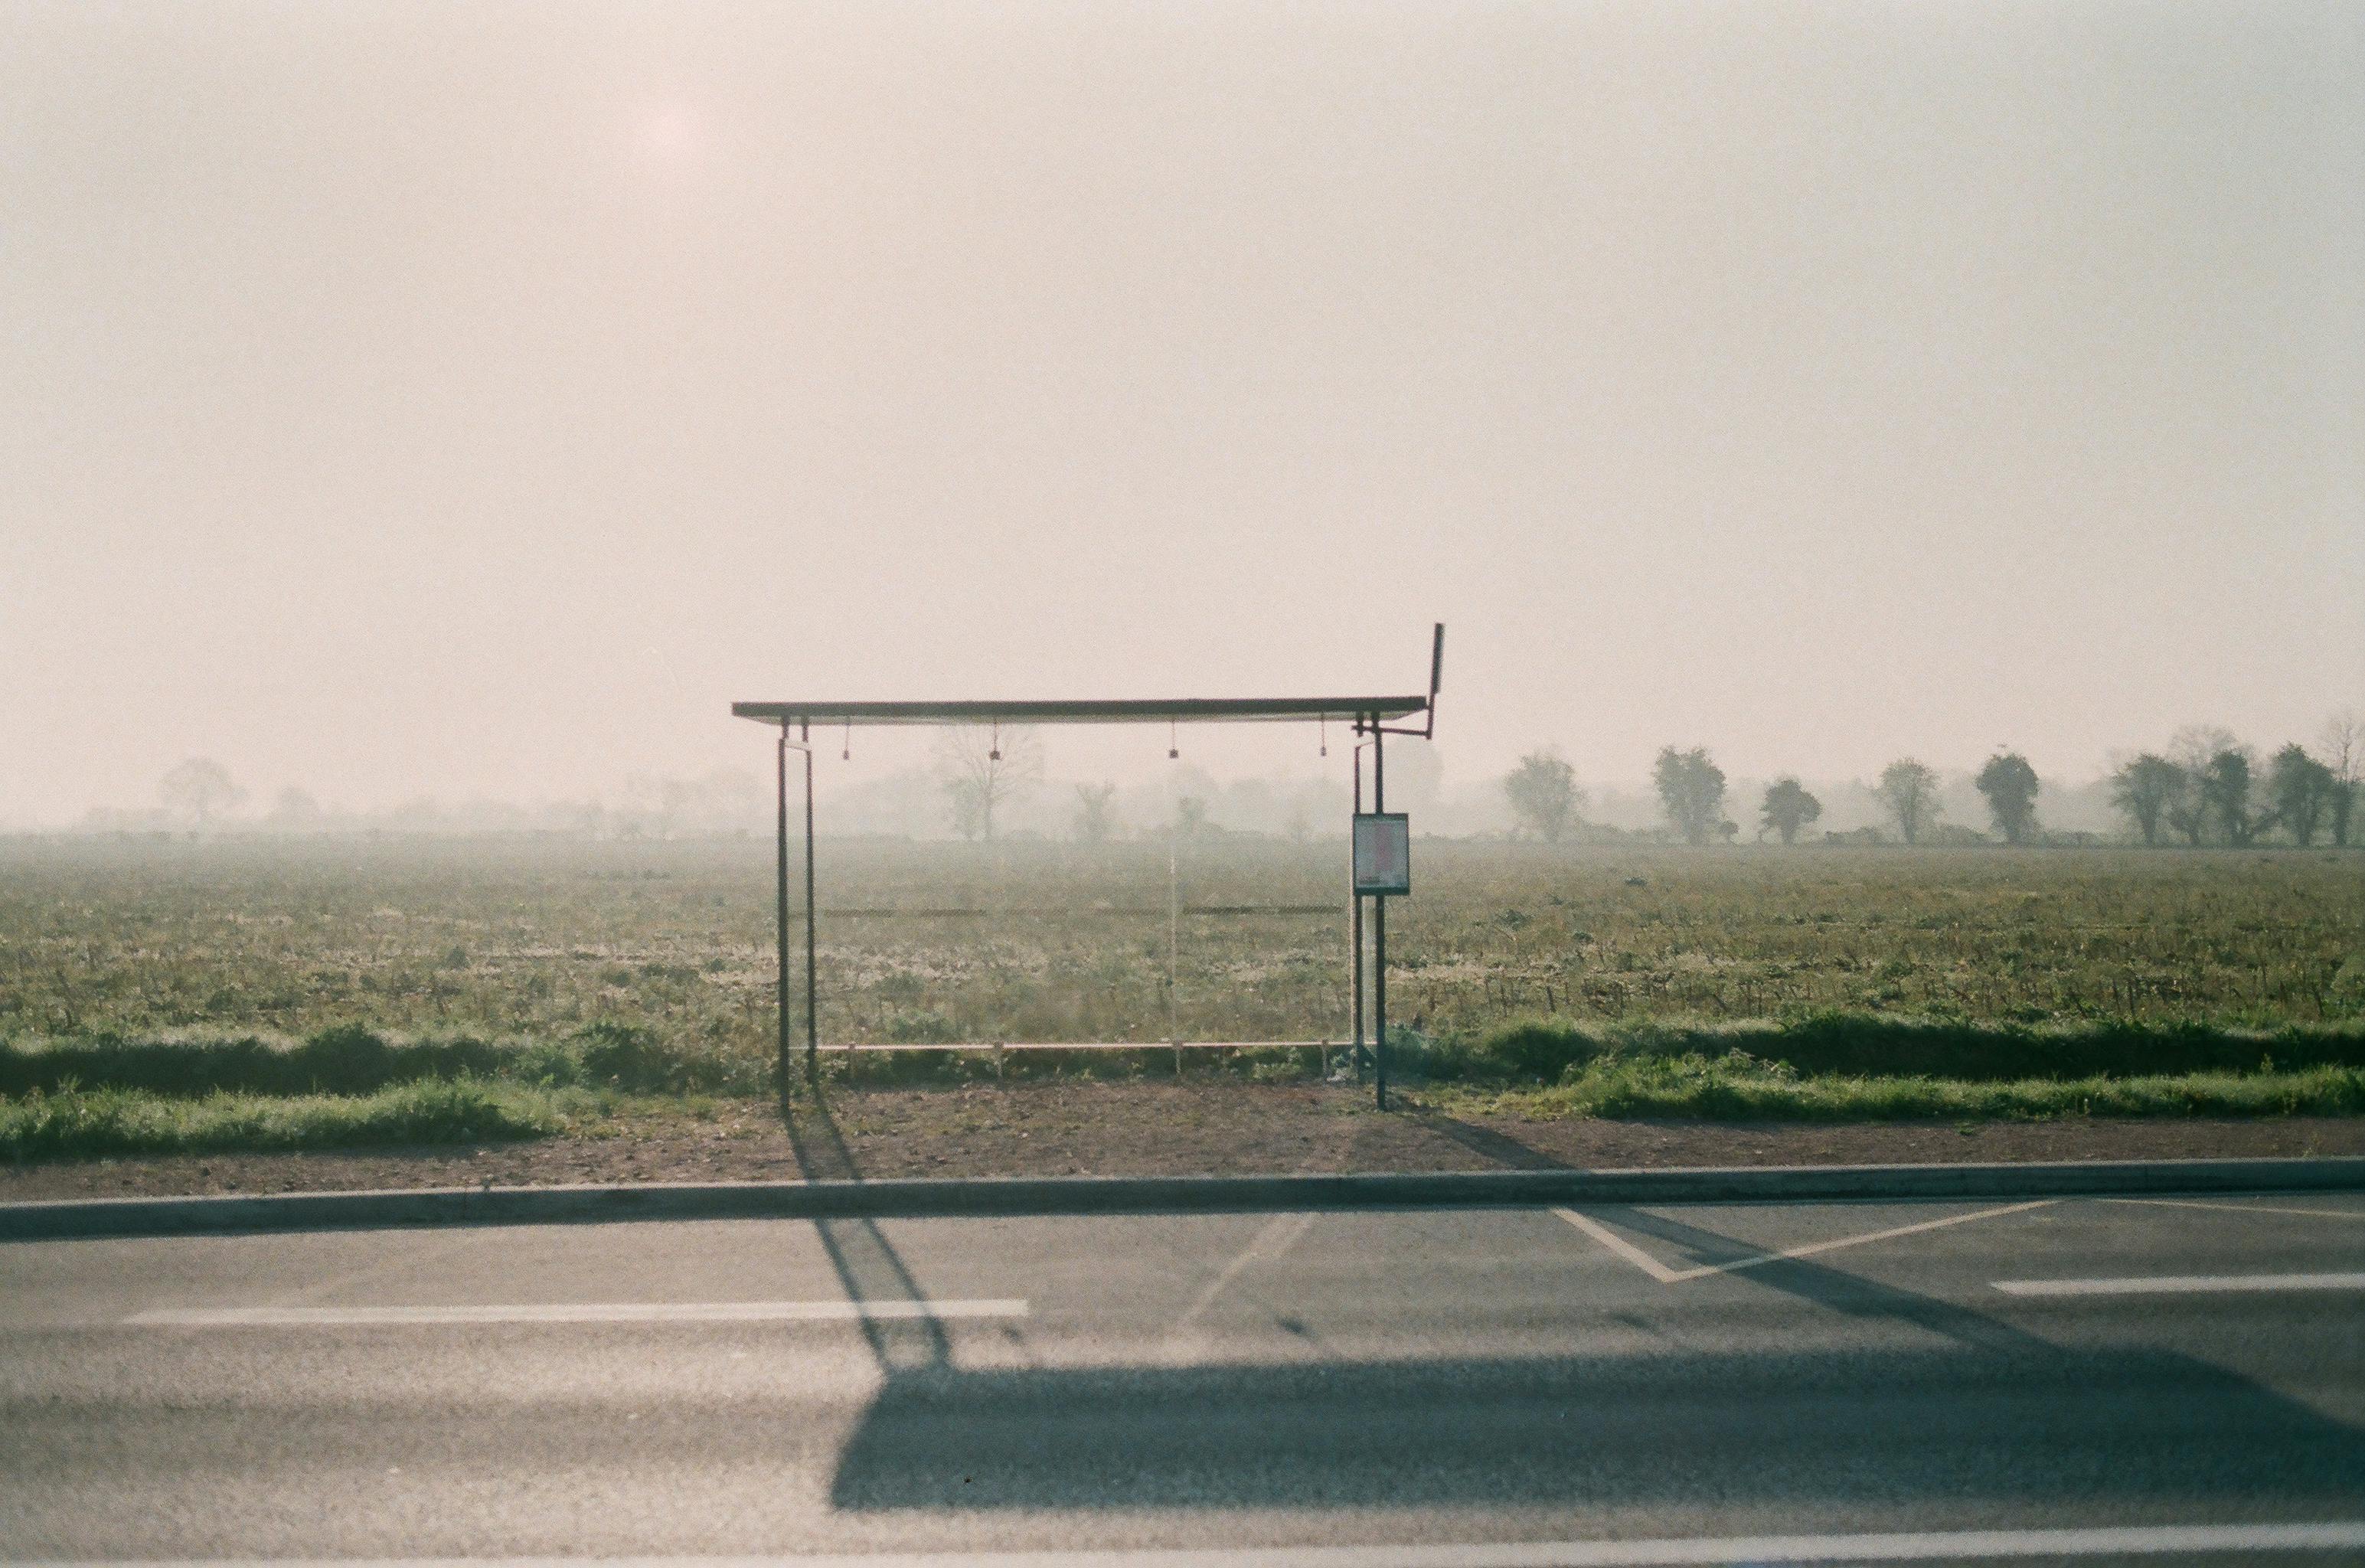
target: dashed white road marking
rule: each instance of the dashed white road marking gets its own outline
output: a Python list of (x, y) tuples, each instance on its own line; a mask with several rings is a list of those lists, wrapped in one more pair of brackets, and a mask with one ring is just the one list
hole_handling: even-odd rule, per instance
[(1027, 1316), (1030, 1304), (1026, 1299), (981, 1299), (973, 1300), (850, 1300), (697, 1303), (570, 1303), (471, 1305), (269, 1306), (155, 1309), (122, 1319), (125, 1326), (190, 1327), (462, 1325), (539, 1323), (854, 1321), (866, 1319), (1003, 1318)]
[(2049, 1206), (2060, 1200), (2046, 1199), (2005, 1205), (1749, 1256), (1731, 1262), (1673, 1270), (1604, 1226), (1574, 1210), (1556, 1208), (1552, 1212), (1663, 1283), (1672, 1284), (1972, 1222)]
[(2208, 1276), (2179, 1276), (2002, 1281), (1990, 1282), (1993, 1289), (2016, 1296), (2052, 1297), (2171, 1294), (2218, 1294), (2365, 1290), (2365, 1272)]
[(2270, 1214), (2355, 1221), (2365, 1220), (2365, 1212), (2332, 1209), (2311, 1208), (2151, 1198), (2107, 1198), (2100, 1201), (2120, 1204), (2167, 1206), (2244, 1214)]
[(1254, 1263), (1277, 1260), (1300, 1239), (1311, 1226), (1317, 1215), (1307, 1213), (1274, 1215), (1239, 1252), (1203, 1288), (1170, 1330), (1170, 1338), (1190, 1333), (1200, 1318), (1249, 1266)]
[[(527, 1558), (341, 1560), (332, 1568), (1677, 1568), (1681, 1565), (1952, 1561), (2180, 1555), (2200, 1552), (2322, 1552), (2365, 1548), (2365, 1519), (2299, 1523), (2046, 1529), (1874, 1534), (1652, 1539), (1425, 1545), (1153, 1550), (1068, 1550), (749, 1557)], [(9, 1568), (331, 1568), (329, 1563), (286, 1559), (215, 1560), (211, 1562), (26, 1562)]]

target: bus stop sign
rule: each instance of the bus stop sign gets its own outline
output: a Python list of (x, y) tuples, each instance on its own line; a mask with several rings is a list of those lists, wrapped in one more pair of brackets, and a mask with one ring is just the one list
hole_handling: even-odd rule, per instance
[(1353, 819), (1352, 847), (1354, 893), (1358, 895), (1406, 896), (1410, 890), (1408, 820), (1405, 812), (1372, 812), (1356, 814)]

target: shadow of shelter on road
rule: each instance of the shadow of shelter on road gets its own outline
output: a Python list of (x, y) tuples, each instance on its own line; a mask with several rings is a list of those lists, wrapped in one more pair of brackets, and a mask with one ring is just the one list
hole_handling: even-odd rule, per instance
[[(1454, 1506), (1772, 1506), (1795, 1524), (1943, 1514), (1967, 1528), (2060, 1504), (2085, 1518), (2298, 1508), (2347, 1516), (2365, 1496), (2365, 1434), (2240, 1374), (2168, 1349), (2063, 1347), (1978, 1309), (1795, 1259), (1733, 1277), (1844, 1316), (1911, 1327), (1851, 1346), (1788, 1347), (1771, 1331), (1762, 1348), (1240, 1365), (959, 1370), (945, 1360), (890, 1380), (841, 1452), (831, 1496), (840, 1509), (1385, 1507)], [(1662, 1215), (1598, 1211), (1702, 1262), (1733, 1261), (1758, 1249)]]
[(1383, 1507), (1541, 1505), (1591, 1507), (1699, 1502), (1777, 1505), (1799, 1517), (1857, 1516), (1923, 1504), (1955, 1505), (1966, 1522), (2049, 1504), (2078, 1505), (2086, 1515), (2153, 1507), (2208, 1513), (2210, 1503), (2354, 1511), (2365, 1466), (2365, 1441), (2355, 1429), (2194, 1358), (2152, 1350), (2038, 1358), (2009, 1369), (1978, 1347), (1906, 1350), (1411, 1360), (1304, 1365), (934, 1371), (891, 1379), (842, 1451), (830, 1495), (839, 1509)]
[[(924, 1292), (875, 1219), (862, 1218), (815, 1220), (816, 1232), (848, 1299), (855, 1302), (924, 1302)], [(817, 1081), (802, 1102), (784, 1106), (786, 1129), (800, 1172), (807, 1180), (862, 1180), (862, 1173), (831, 1112), (824, 1091)], [(932, 1315), (913, 1318), (862, 1317), (861, 1328), (880, 1368), (891, 1377), (948, 1364), (949, 1344), (943, 1323)]]

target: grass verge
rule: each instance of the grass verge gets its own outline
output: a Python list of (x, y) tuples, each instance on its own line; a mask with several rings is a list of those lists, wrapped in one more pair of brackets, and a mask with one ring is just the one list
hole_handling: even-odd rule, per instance
[[(1810, 1077), (1921, 1078), (1972, 1082), (2275, 1072), (2326, 1067), (2365, 1069), (2365, 1021), (2292, 1025), (2269, 1030), (2110, 1020), (2067, 1024), (1976, 1023), (1856, 1013), (1817, 1013), (1774, 1020), (1717, 1023), (1528, 1021), (1467, 1037), (1390, 1030), (1393, 1068), (1440, 1083), (1547, 1084), (1604, 1064), (1744, 1055)], [(600, 1022), (556, 1039), (493, 1041), (468, 1036), (395, 1040), (351, 1025), (324, 1030), (298, 1043), (253, 1035), (131, 1040), (108, 1035), (46, 1041), (0, 1041), (0, 1098), (102, 1087), (175, 1096), (366, 1094), (398, 1085), (474, 1079), (551, 1089), (759, 1097), (774, 1092), (771, 1055), (662, 1035), (649, 1028)], [(957, 1052), (879, 1052), (829, 1061), (839, 1081), (885, 1086), (989, 1080), (1165, 1077), (1172, 1071), (1173, 1053), (1150, 1044), (1135, 1052), (1014, 1053), (1001, 1060), (990, 1046)], [(1310, 1050), (1192, 1053), (1189, 1074), (1285, 1082), (1315, 1077), (1319, 1060)]]
[(1465, 1039), (1391, 1036), (1391, 1047), (1410, 1070), (1440, 1081), (1545, 1082), (1620, 1063), (1723, 1058), (1736, 1053), (1810, 1078), (1930, 1079), (1963, 1082), (2159, 1078), (2200, 1074), (2253, 1075), (2327, 1067), (2365, 1069), (2365, 1021), (2296, 1024), (2263, 1031), (2195, 1023), (2163, 1024), (2114, 1020), (2039, 1024), (1984, 1023), (1856, 1013), (1813, 1013), (1778, 1019), (1711, 1024), (1525, 1022)]
[(394, 1040), (355, 1025), (325, 1029), (298, 1043), (254, 1035), (131, 1040), (110, 1035), (29, 1043), (0, 1042), (0, 1098), (66, 1092), (83, 1086), (144, 1091), (171, 1097), (220, 1093), (269, 1096), (366, 1095), (393, 1086), (472, 1079), (552, 1089), (605, 1090), (634, 1093), (765, 1094), (773, 1081), (769, 1057), (660, 1037), (654, 1030), (600, 1022), (557, 1039), (494, 1041), (466, 1035)]
[(565, 1131), (593, 1099), (585, 1094), (465, 1080), (399, 1085), (362, 1095), (265, 1096), (217, 1092), (189, 1099), (124, 1088), (41, 1092), (0, 1102), (0, 1154), (20, 1161), (131, 1155), (277, 1151), (481, 1142), (544, 1137)]
[[(2295, 1025), (2267, 1031), (2119, 1022), (2026, 1025), (1831, 1014), (1725, 1025), (1525, 1023), (1465, 1040), (1390, 1031), (1393, 1067), (1438, 1107), (1530, 1116), (1813, 1122), (2365, 1114), (2365, 1023)], [(764, 1102), (773, 1094), (769, 1058), (663, 1039), (650, 1031), (603, 1023), (555, 1041), (489, 1042), (467, 1036), (393, 1042), (362, 1028), (331, 1028), (298, 1044), (259, 1037), (0, 1043), (0, 1158), (21, 1161), (122, 1155), (319, 1149), (485, 1142), (586, 1131), (614, 1116), (677, 1113), (706, 1094)], [(845, 1085), (956, 1082), (994, 1076), (1059, 1079), (1166, 1076), (1171, 1053), (1156, 1047), (1100, 1056), (893, 1053), (831, 1062), (831, 1075)], [(1197, 1080), (1306, 1081), (1316, 1070), (1311, 1052), (1202, 1053), (1188, 1070)]]
[(2351, 1115), (2365, 1113), (2365, 1070), (2339, 1066), (2251, 1073), (2205, 1073), (1970, 1081), (1922, 1076), (1799, 1076), (1787, 1066), (1735, 1054), (1719, 1059), (1698, 1056), (1600, 1062), (1571, 1070), (1558, 1083), (1530, 1088), (1432, 1087), (1421, 1098), (1440, 1111), (1504, 1114), (1532, 1118), (1680, 1118), (1728, 1122), (1877, 1122), (2113, 1117)]

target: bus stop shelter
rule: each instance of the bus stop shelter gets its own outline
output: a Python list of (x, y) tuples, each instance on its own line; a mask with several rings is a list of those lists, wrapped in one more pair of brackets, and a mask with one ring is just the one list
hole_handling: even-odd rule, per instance
[[(1441, 670), (1444, 627), (1433, 630), (1429, 690), (1421, 695), (1385, 696), (892, 701), (759, 700), (734, 702), (733, 715), (777, 728), (776, 933), (779, 1068), (784, 1088), (792, 1058), (789, 754), (794, 750), (803, 756), (804, 1047), (809, 1072), (824, 1047), (820, 1040), (814, 861), (813, 732), (869, 727), (982, 726), (990, 728), (1089, 724), (1170, 725), (1246, 722), (1343, 724), (1358, 738), (1352, 747), (1355, 812), (1362, 823), (1362, 752), (1372, 752), (1372, 814), (1384, 813), (1384, 735), (1432, 736)], [(1353, 893), (1354, 1046), (1363, 1047), (1363, 911), (1366, 895), (1371, 899), (1373, 1052), (1378, 1103), (1386, 1104), (1385, 893)], [(1086, 1049), (1090, 1042), (1042, 1042)]]

